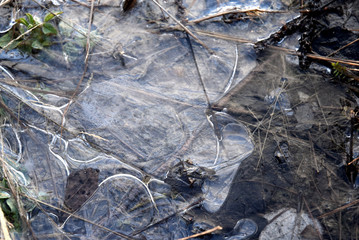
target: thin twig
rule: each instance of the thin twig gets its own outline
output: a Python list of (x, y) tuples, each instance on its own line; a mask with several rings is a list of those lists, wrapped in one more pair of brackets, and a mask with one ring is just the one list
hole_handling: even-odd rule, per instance
[(303, 200), (305, 204), (309, 215), (312, 221), (316, 231), (320, 240), (324, 240), (323, 239), (317, 224), (315, 223), (317, 223), (314, 218), (311, 212), (308, 204), (304, 197), (303, 196)]
[(95, 0), (92, 0), (91, 3), (91, 7), (89, 17), (88, 28), (87, 35), (86, 50), (86, 54), (84, 62), (85, 62), (84, 70), (82, 75), (72, 96), (63, 113), (63, 115), (61, 125), (61, 137), (64, 123), (65, 121), (65, 117), (67, 113), (72, 102), (73, 102), (76, 95), (85, 77), (87, 72), (89, 56), (90, 48), (90, 36), (92, 23), (94, 8), (94, 4)]
[(223, 228), (221, 226), (217, 226), (213, 228), (205, 231), (201, 233), (196, 234), (183, 238), (177, 240), (185, 240), (197, 237), (203, 236), (211, 233), (218, 230), (222, 230)]
[(356, 158), (347, 164), (348, 165), (350, 165), (359, 160), (359, 157)]
[(206, 90), (204, 82), (201, 75), (194, 51), (194, 50), (190, 39), (187, 34), (187, 38), (190, 49), (190, 51), (195, 63), (195, 65), (199, 79), (200, 84), (206, 99), (207, 105), (210, 110), (211, 106), (211, 105), (209, 97)]
[(178, 25), (182, 27), (185, 32), (186, 32), (192, 37), (200, 44), (205, 48), (212, 54), (215, 52), (209, 48), (206, 44), (199, 39), (185, 26), (171, 14), (161, 5), (155, 0), (152, 0), (152, 2), (153, 2), (163, 11), (178, 24)]
[(212, 116), (212, 120), (214, 132), (219, 142), (221, 140), (221, 136), (220, 131), (216, 117), (212, 108), (212, 107), (208, 94), (206, 90), (205, 85), (200, 72), (199, 68), (194, 51), (191, 41), (188, 35), (187, 34), (187, 39), (189, 44), (191, 53), (195, 63), (196, 68), (200, 82), (200, 84), (204, 93), (206, 99), (207, 105), (207, 111), (210, 113), (208, 114), (211, 118)]

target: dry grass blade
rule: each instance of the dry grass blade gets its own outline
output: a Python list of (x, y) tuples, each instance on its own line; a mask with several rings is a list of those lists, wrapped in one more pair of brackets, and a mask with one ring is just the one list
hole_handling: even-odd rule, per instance
[(38, 27), (42, 25), (42, 23), (39, 23), (28, 30), (21, 34), (16, 38), (11, 41), (1, 49), (0, 50), (0, 54), (10, 46), (16, 41), (20, 39), (24, 36), (28, 34), (32, 31)]
[(184, 208), (180, 210), (179, 210), (174, 213), (162, 218), (162, 219), (157, 221), (153, 223), (152, 223), (144, 228), (136, 231), (133, 234), (132, 232), (132, 236), (135, 236), (157, 225), (177, 215), (178, 214), (184, 213), (193, 208), (200, 205), (203, 201), (204, 199), (201, 197), (195, 201)]
[(91, 8), (91, 6), (85, 3), (81, 2), (77, 0), (71, 0), (71, 1), (76, 3), (82, 6), (89, 8)]
[[(261, 159), (262, 159), (264, 150), (268, 136), (270, 132), (271, 124), (272, 124), (273, 116), (275, 115), (275, 111), (278, 103), (279, 101), (280, 94), (282, 94), (282, 90), (283, 91), (282, 89), (280, 92), (279, 91), (275, 97), (275, 101), (272, 104), (272, 111), (271, 111), (269, 120), (268, 125), (262, 146), (260, 150), (260, 155), (257, 164), (256, 169), (258, 169), (260, 165)], [(284, 87), (284, 81), (281, 87), (283, 90)]]
[(12, 199), (13, 197), (16, 203), (16, 207), (20, 218), (21, 224), (23, 226), (27, 225), (33, 235), (33, 233), (31, 227), (28, 221), (27, 220), (27, 215), (24, 208), (21, 200), (20, 197), (21, 192), (19, 191), (19, 187), (17, 182), (13, 177), (8, 167), (8, 164), (6, 160), (6, 155), (4, 151), (4, 147), (3, 136), (2, 132), (0, 132), (1, 153), (0, 159), (1, 163), (2, 176), (6, 181), (11, 193)]
[(333, 211), (323, 214), (318, 217), (318, 219), (324, 218), (334, 214), (347, 208), (357, 204), (359, 203), (359, 199), (356, 200), (350, 203), (338, 208), (333, 210)]
[(308, 136), (310, 144), (310, 149), (312, 153), (312, 155), (314, 162), (315, 168), (317, 173), (319, 173), (319, 169), (317, 161), (317, 157), (316, 155), (314, 146), (312, 136), (310, 132), (308, 132)]
[(285, 13), (288, 11), (274, 10), (267, 10), (259, 9), (255, 8), (257, 9), (239, 10), (241, 9), (229, 10), (220, 12), (210, 15), (194, 20), (188, 22), (191, 23), (198, 23), (215, 18), (230, 14), (234, 14), (243, 13), (249, 14), (268, 13)]
[(198, 30), (194, 32), (198, 33), (200, 35), (206, 36), (213, 37), (225, 40), (234, 41), (240, 43), (250, 43), (254, 44), (255, 43), (251, 41), (246, 39), (241, 39), (237, 37), (233, 37), (228, 35), (216, 33), (209, 32), (207, 31)]
[[(304, 197), (303, 196), (303, 200), (306, 206), (308, 213), (310, 217), (313, 222), (314, 224), (315, 222), (315, 220), (311, 212), (308, 204)], [(317, 225), (315, 223), (314, 226), (319, 239), (322, 240), (323, 240), (322, 236), (319, 230)]]
[(217, 226), (213, 228), (208, 230), (201, 233), (196, 234), (183, 238), (177, 240), (185, 240), (197, 237), (203, 236), (211, 233), (218, 230), (222, 230), (223, 228), (221, 226)]
[(11, 2), (11, 0), (3, 0), (2, 2), (1, 0), (0, 7), (2, 7), (7, 4)]
[(307, 57), (314, 59), (320, 60), (324, 60), (330, 62), (336, 63), (336, 62), (345, 64), (355, 66), (359, 66), (359, 61), (343, 59), (336, 58), (332, 58), (319, 55), (315, 54), (308, 54)]
[(1, 97), (0, 98), (0, 108), (4, 109), (11, 117), (11, 118), (15, 119), (18, 123), (19, 124), (23, 127), (27, 127), (26, 126), (23, 121), (21, 121), (19, 117), (15, 115), (11, 109), (7, 106)]
[(2, 234), (5, 240), (11, 240), (10, 233), (9, 235), (9, 230), (7, 225), (7, 221), (2, 210), (2, 208), (0, 208), (0, 221)]
[(14, 81), (9, 81), (4, 79), (0, 79), (0, 82), (12, 86), (25, 90), (27, 90), (31, 92), (35, 92), (45, 94), (50, 94), (62, 97), (68, 97), (72, 92), (67, 93), (65, 92), (57, 91), (45, 90), (37, 88), (29, 87), (25, 85), (20, 84)]
[(326, 56), (329, 57), (333, 55), (347, 47), (353, 44), (358, 41), (359, 41), (359, 38), (356, 39), (342, 47), (333, 52)]
[[(355, 66), (359, 66), (359, 61), (343, 59), (327, 57), (328, 56), (323, 56), (316, 54), (307, 54), (306, 56), (312, 59), (328, 61), (326, 62), (338, 63), (336, 62), (340, 63)], [(294, 55), (300, 56), (302, 54), (298, 52), (297, 51), (281, 47), (269, 45), (268, 47), (275, 50), (283, 51), (289, 54)]]
[(78, 133), (82, 134), (87, 135), (100, 140), (108, 142), (109, 140), (95, 134), (93, 134), (86, 132), (81, 131)]

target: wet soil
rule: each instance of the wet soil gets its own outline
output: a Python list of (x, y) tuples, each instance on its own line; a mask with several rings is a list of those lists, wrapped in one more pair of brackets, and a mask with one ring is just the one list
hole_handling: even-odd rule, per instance
[[(330, 66), (330, 63), (319, 61), (317, 65), (305, 57), (293, 58), (301, 63), (300, 67), (285, 63), (283, 56), (277, 55), (270, 51), (262, 51), (258, 67), (248, 76), (230, 93), (218, 102), (214, 104), (214, 108), (220, 110), (224, 109), (249, 125), (255, 140), (258, 144), (255, 152), (241, 165), (227, 201), (221, 210), (219, 221), (230, 229), (239, 218), (250, 217), (258, 220), (266, 212), (284, 207), (292, 207), (300, 211), (305, 210), (320, 220), (324, 227), (323, 239), (356, 239), (358, 231), (358, 206), (350, 208), (326, 216), (322, 215), (359, 198), (358, 191), (352, 187), (355, 180), (346, 174), (349, 153), (348, 146), (348, 132), (352, 127), (350, 114), (344, 110), (348, 107), (354, 109), (356, 105), (356, 82), (336, 78), (318, 66)], [(330, 54), (338, 58), (358, 60), (358, 44), (354, 43), (338, 52), (333, 52), (358, 38), (357, 32), (353, 31), (353, 18), (357, 25), (358, 14), (349, 15), (359, 2), (332, 1), (319, 14), (307, 15), (296, 21), (294, 29), (283, 32), (271, 36), (271, 38), (262, 42), (276, 42), (299, 30), (301, 34), (300, 49), (304, 55), (310, 53)], [(294, 113), (294, 117), (284, 111), (266, 109), (265, 105), (254, 104), (259, 100), (265, 102), (264, 98), (271, 90), (280, 87), (288, 94)], [(278, 71), (282, 71), (283, 78), (289, 76), (285, 83), (279, 79), (270, 78)], [(325, 5), (325, 1), (312, 2), (317, 6)], [(266, 220), (262, 218), (260, 229), (264, 227)], [(255, 86), (266, 86), (261, 89)]]

